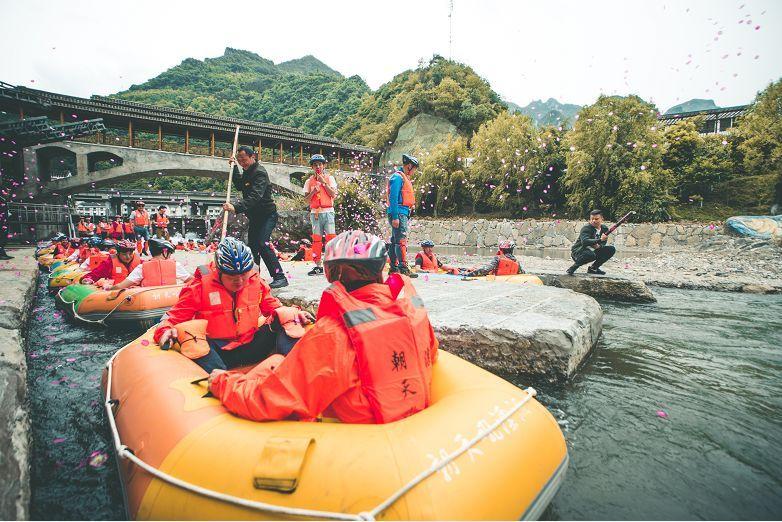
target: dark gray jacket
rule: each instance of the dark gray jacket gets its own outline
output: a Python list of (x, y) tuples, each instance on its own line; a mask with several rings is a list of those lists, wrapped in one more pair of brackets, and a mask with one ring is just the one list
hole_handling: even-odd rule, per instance
[(264, 167), (256, 162), (240, 174), (238, 166), (235, 166), (233, 176), (233, 183), (236, 189), (242, 192), (242, 199), (235, 203), (236, 212), (246, 214), (250, 220), (255, 217), (264, 217), (272, 214), (276, 212), (276, 205), (272, 197), (272, 185), (270, 182), (268, 174)]
[(601, 235), (608, 232), (609, 227), (603, 223), (599, 231), (590, 224), (586, 224), (581, 230), (578, 238), (571, 248), (572, 255), (578, 255), (586, 250), (591, 248), (594, 249), (595, 245), (599, 243), (603, 246), (608, 242), (599, 240)]

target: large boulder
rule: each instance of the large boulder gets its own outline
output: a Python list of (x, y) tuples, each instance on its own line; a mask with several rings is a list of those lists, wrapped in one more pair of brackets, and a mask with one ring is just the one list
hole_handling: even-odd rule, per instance
[(456, 127), (448, 120), (428, 114), (422, 113), (417, 115), (400, 127), (395, 141), (384, 153), (381, 157), (381, 166), (389, 166), (389, 162), (396, 163), (401, 162), (401, 154), (406, 153), (413, 153), (417, 151), (430, 150), (436, 145), (447, 141), (449, 136), (456, 136), (458, 132)]
[(782, 214), (775, 216), (738, 216), (728, 218), (725, 223), (725, 230), (730, 234), (742, 237), (747, 237), (759, 239), (771, 239), (774, 234), (782, 233)]

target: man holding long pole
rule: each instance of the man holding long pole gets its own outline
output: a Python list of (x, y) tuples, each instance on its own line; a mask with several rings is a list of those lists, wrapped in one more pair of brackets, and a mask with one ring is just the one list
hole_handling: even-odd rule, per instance
[(256, 263), (260, 264), (261, 257), (273, 280), (269, 286), (273, 288), (280, 288), (288, 285), (288, 281), (276, 256), (269, 246), (272, 232), (277, 224), (278, 218), (276, 205), (272, 197), (272, 187), (266, 170), (257, 161), (256, 154), (252, 147), (244, 145), (238, 148), (236, 156), (229, 159), (230, 164), (238, 163), (242, 172), (235, 166), (233, 173), (233, 185), (242, 192), (242, 199), (234, 203), (224, 203), (223, 208), (229, 212), (242, 213), (246, 214), (249, 220), (248, 235), (248, 245), (252, 251)]

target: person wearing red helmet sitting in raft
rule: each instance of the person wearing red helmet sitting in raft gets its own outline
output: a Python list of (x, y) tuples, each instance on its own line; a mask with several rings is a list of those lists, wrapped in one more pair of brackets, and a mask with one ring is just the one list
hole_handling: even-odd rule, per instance
[(312, 250), (312, 244), (310, 240), (306, 239), (302, 239), (300, 242), (299, 248), (295, 254), (291, 257), (290, 261), (313, 261)]
[(388, 423), (404, 418), (424, 409), (431, 404), (432, 366), (437, 358), (438, 344), (426, 311), (409, 278), (400, 274), (393, 274), (383, 283), (383, 274), (387, 253), (384, 241), (374, 235), (352, 230), (340, 234), (325, 246), (325, 275), (331, 286), (324, 291), (319, 304), (316, 323), (300, 340), (286, 357), (272, 356), (247, 373), (214, 371), (210, 374), (209, 389), (221, 401), (226, 409), (242, 417), (258, 421), (289, 419), (311, 420), (322, 414), (347, 423)]
[(402, 154), (402, 168), (396, 167), (387, 184), (386, 201), (388, 220), (391, 227), (391, 248), (389, 252), (390, 264), (390, 273), (400, 272), (411, 277), (418, 277), (416, 273), (411, 273), (407, 265), (407, 235), (409, 224), (409, 218), (415, 205), (415, 195), (410, 177), (414, 174), (419, 165), (418, 159), (407, 154)]
[(310, 159), (310, 165), (314, 174), (305, 182), (304, 187), (305, 199), (309, 202), (310, 212), (310, 220), (312, 228), (312, 259), (315, 265), (307, 274), (311, 276), (324, 274), (322, 258), (323, 245), (335, 237), (336, 232), (335, 223), (334, 200), (337, 189), (336, 179), (325, 171), (326, 159), (322, 154), (313, 154)]
[(55, 244), (54, 259), (64, 259), (70, 257), (74, 253), (75, 249), (70, 238), (64, 237), (59, 243)]
[[(100, 280), (112, 281), (114, 285), (122, 282), (142, 262), (136, 252), (136, 245), (131, 241), (127, 240), (123, 240), (116, 243), (116, 249), (117, 253), (111, 255), (91, 271), (81, 278), (81, 283), (86, 284), (92, 284)], [(102, 244), (106, 245), (110, 243), (109, 239)]]
[(443, 264), (441, 260), (436, 255), (433, 250), (435, 245), (432, 240), (425, 240), (419, 244), (423, 250), (415, 255), (415, 264), (419, 271), (431, 273), (436, 273), (440, 270), (443, 270), (452, 274), (459, 274), (460, 270), (458, 268)]
[(171, 258), (175, 250), (173, 245), (166, 240), (153, 237), (149, 241), (149, 247), (152, 258), (140, 264), (122, 281), (114, 285), (110, 290), (115, 290), (129, 288), (134, 286), (149, 287), (155, 286), (174, 285), (180, 282), (187, 282), (193, 277), (180, 263)]
[[(206, 338), (207, 348), (205, 353), (190, 358), (208, 373), (216, 369), (224, 370), (238, 366), (257, 363), (273, 353), (288, 353), (297, 339), (288, 332), (296, 333), (290, 326), (310, 323), (312, 319), (309, 313), (290, 307), (284, 307), (279, 300), (272, 295), (269, 285), (253, 267), (253, 253), (247, 245), (233, 237), (226, 237), (219, 245), (211, 264), (201, 266), (196, 270), (193, 280), (182, 289), (178, 301), (164, 316), (154, 335), (154, 341), (164, 348), (178, 338), (177, 325), (196, 319), (206, 320), (206, 330), (199, 334)], [(258, 327), (260, 318), (266, 319), (262, 327)]]
[(510, 240), (505, 240), (500, 242), (497, 253), (493, 259), (487, 264), (481, 267), (472, 269), (465, 274), (466, 277), (474, 277), (490, 275), (500, 275), (498, 276), (521, 274), (525, 273), (520, 264), (516, 259), (513, 253), (516, 245), (514, 241)]

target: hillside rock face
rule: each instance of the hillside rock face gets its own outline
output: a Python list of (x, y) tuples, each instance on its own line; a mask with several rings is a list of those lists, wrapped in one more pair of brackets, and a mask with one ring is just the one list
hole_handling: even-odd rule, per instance
[(400, 164), (402, 153), (417, 154), (424, 150), (430, 150), (436, 145), (447, 141), (449, 136), (456, 136), (458, 132), (456, 127), (448, 120), (428, 114), (423, 113), (417, 115), (400, 127), (396, 140), (384, 153), (381, 158), (381, 165), (386, 167), (391, 166), (389, 162)]

